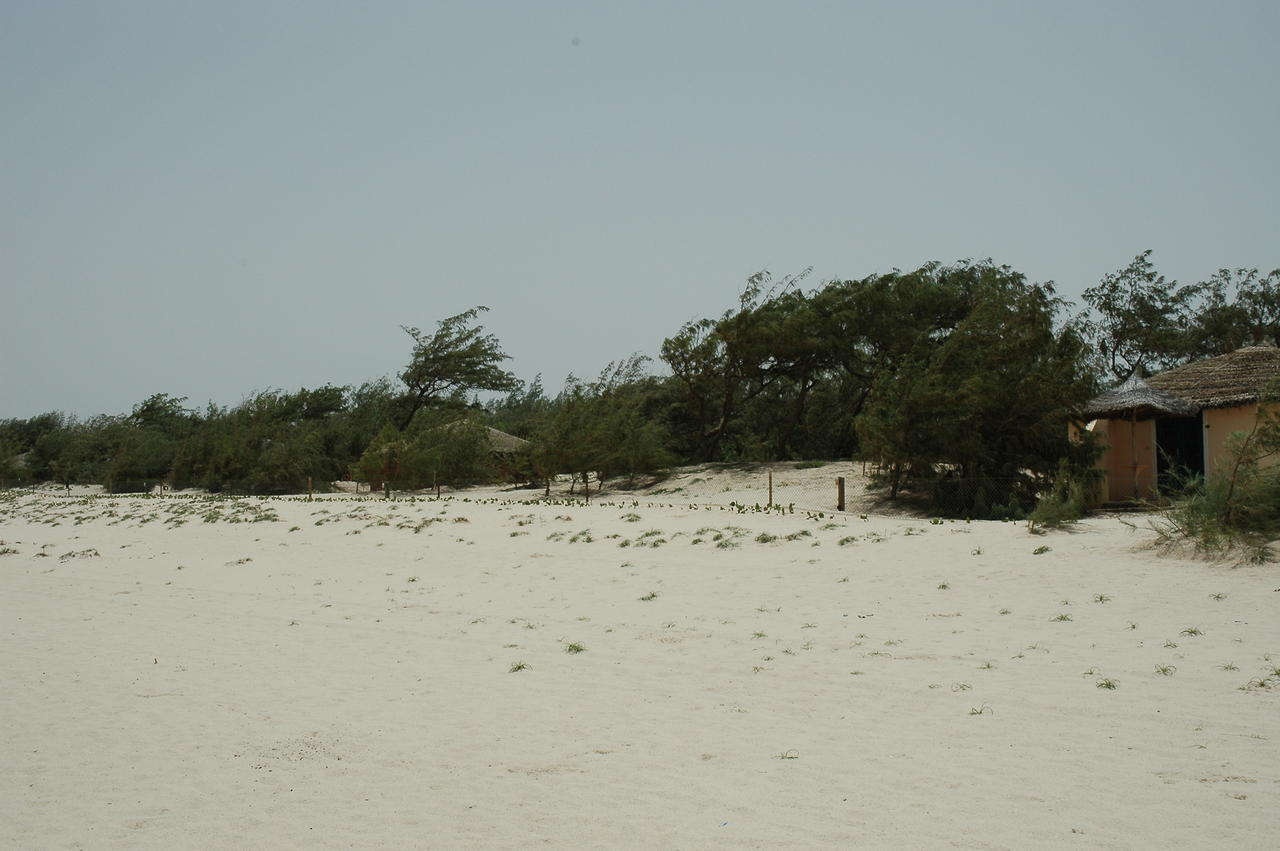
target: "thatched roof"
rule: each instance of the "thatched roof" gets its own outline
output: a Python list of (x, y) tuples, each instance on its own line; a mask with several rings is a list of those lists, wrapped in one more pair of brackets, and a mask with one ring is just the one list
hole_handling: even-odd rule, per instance
[(1088, 419), (1147, 419), (1158, 416), (1192, 416), (1200, 412), (1198, 407), (1165, 391), (1153, 387), (1135, 375), (1117, 387), (1101, 394), (1085, 405), (1083, 412)]
[(529, 445), (529, 441), (490, 427), (486, 427), (491, 449), (498, 453), (514, 453)]
[[(530, 445), (530, 441), (518, 437), (491, 427), (486, 426), (485, 430), (491, 451), (500, 454), (509, 454), (517, 452)], [(451, 431), (470, 426), (470, 422), (466, 419), (460, 419), (440, 427)]]
[(1269, 384), (1280, 378), (1280, 350), (1272, 346), (1248, 346), (1220, 356), (1188, 364), (1158, 374), (1147, 379), (1147, 383), (1152, 387), (1204, 408), (1229, 407), (1258, 401)]

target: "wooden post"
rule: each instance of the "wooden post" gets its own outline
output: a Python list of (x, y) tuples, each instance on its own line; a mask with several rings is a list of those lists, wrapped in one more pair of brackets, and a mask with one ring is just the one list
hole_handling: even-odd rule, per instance
[(846, 503), (845, 498), (845, 477), (837, 477), (837, 511), (844, 511)]
[(390, 498), (390, 488), (389, 481), (384, 481), (383, 483), (384, 497), (389, 500)]
[(768, 471), (768, 502), (766, 507), (771, 507), (773, 503), (773, 476), (772, 471)]
[(313, 484), (312, 477), (308, 475), (307, 483), (308, 481), (308, 501), (312, 501), (313, 495)]

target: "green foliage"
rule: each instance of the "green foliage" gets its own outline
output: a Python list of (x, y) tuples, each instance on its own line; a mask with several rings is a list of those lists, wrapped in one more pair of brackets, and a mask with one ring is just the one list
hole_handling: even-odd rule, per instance
[(464, 418), (414, 430), (407, 441), (404, 459), (404, 473), (411, 486), (420, 487), (439, 485), (461, 487), (492, 480), (495, 476), (494, 455), (485, 426), (476, 418)]
[(30, 454), (30, 466), (40, 480), (52, 480), (64, 485), (97, 483), (102, 480), (109, 453), (107, 432), (113, 425), (113, 418), (99, 417), (82, 423), (68, 417), (60, 427), (46, 432), (37, 440)]
[(921, 313), (891, 340), (884, 340), (883, 356), (861, 416), (856, 421), (863, 456), (880, 462), (891, 498), (913, 478), (922, 484), (938, 509), (957, 516), (1020, 518), (1061, 460), (1082, 455), (1088, 449), (1068, 439), (1069, 411), (1091, 397), (1096, 389), (1087, 365), (1087, 348), (1079, 329), (1071, 324), (1056, 329), (1054, 319), (1062, 305), (1049, 284), (1029, 285), (1019, 273), (985, 262), (943, 267), (934, 263), (908, 275), (886, 276), (868, 284), (886, 310), (908, 306)]
[(308, 479), (320, 489), (341, 476), (351, 461), (347, 393), (344, 389), (328, 386), (312, 390), (303, 389), (291, 394), (273, 390), (255, 393), (232, 410), (210, 405), (199, 424), (177, 450), (170, 479), (176, 487), (200, 487), (216, 492), (224, 491), (261, 494), (306, 492)]
[(759, 460), (790, 455), (804, 422), (808, 397), (834, 363), (815, 317), (810, 296), (790, 289), (806, 276), (809, 270), (775, 283), (766, 270), (751, 277), (739, 298), (738, 308), (722, 315), (718, 320), (702, 319), (689, 322), (662, 344), (661, 357), (672, 372), (678, 403), (674, 418), (684, 424), (681, 447), (690, 456), (707, 460)]
[(420, 418), (404, 433), (388, 423), (353, 466), (353, 475), (359, 480), (375, 484), (386, 482), (399, 489), (420, 489), (440, 486), (461, 487), (493, 480), (497, 473), (486, 427), (474, 416), (450, 420), (444, 413), (432, 417)]
[(527, 385), (521, 382), (504, 398), (486, 404), (486, 412), (491, 426), (509, 434), (529, 440), (542, 426), (552, 411), (554, 402), (545, 395), (540, 374)]
[(1204, 301), (1193, 320), (1190, 355), (1194, 357), (1208, 357), (1230, 352), (1241, 346), (1266, 342), (1280, 344), (1280, 268), (1262, 276), (1256, 268), (1231, 270), (1223, 268), (1198, 286)]
[(0, 420), (0, 478), (6, 487), (53, 479), (53, 473), (49, 466), (51, 455), (35, 452), (38, 443), (48, 434), (60, 431), (69, 425), (70, 421), (60, 413), (50, 412), (27, 419), (10, 419)]
[(136, 406), (128, 417), (113, 421), (108, 429), (109, 459), (102, 474), (102, 483), (108, 492), (143, 492), (168, 479), (181, 443), (191, 435), (196, 425), (194, 414), (183, 406), (185, 399), (164, 394), (155, 394)]
[(637, 355), (608, 365), (594, 382), (583, 382), (571, 376), (533, 436), (535, 447), (531, 459), (532, 466), (541, 478), (548, 479), (559, 473), (596, 473), (599, 480), (622, 475), (633, 481), (636, 476), (654, 473), (675, 462), (676, 458), (666, 447), (668, 434), (663, 418), (663, 383), (644, 375), (647, 358)]
[(397, 426), (402, 431), (409, 426), (417, 412), (426, 406), (438, 405), (464, 397), (467, 392), (475, 390), (508, 391), (520, 386), (513, 375), (501, 368), (500, 364), (509, 358), (494, 335), (484, 333), (483, 327), (471, 324), (486, 307), (479, 306), (440, 321), (434, 334), (428, 336), (415, 327), (401, 326), (414, 342), (411, 360), (399, 377), (407, 389), (397, 402)]
[(1159, 274), (1150, 260), (1151, 249), (1140, 253), (1126, 268), (1105, 276), (1098, 285), (1084, 291), (1083, 297), (1097, 314), (1092, 329), (1103, 365), (1116, 379), (1123, 380), (1136, 372), (1143, 376), (1174, 365), (1188, 356), (1192, 345), (1192, 314), (1200, 288), (1194, 285), (1181, 286)]

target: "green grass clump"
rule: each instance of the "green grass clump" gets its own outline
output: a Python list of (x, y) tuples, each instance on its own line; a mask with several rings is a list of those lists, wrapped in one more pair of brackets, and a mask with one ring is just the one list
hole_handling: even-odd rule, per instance
[(569, 654), (577, 654), (585, 652), (586, 648), (583, 644), (574, 642), (576, 643), (570, 643), (565, 646), (565, 652)]
[(1027, 517), (1028, 527), (1035, 533), (1042, 533), (1048, 529), (1058, 529), (1077, 522), (1086, 515), (1086, 495), (1087, 485), (1081, 476), (1071, 474), (1064, 461), (1051, 489), (1040, 497), (1035, 507)]

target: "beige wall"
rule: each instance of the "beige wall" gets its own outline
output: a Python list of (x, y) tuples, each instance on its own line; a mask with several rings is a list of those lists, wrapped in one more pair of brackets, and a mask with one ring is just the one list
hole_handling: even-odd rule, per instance
[[(1206, 477), (1210, 478), (1221, 472), (1228, 461), (1228, 445), (1233, 434), (1248, 434), (1254, 427), (1260, 405), (1251, 404), (1228, 408), (1208, 409), (1204, 411), (1205, 435), (1205, 455)], [(1264, 464), (1276, 463), (1277, 458), (1264, 459)], [(1276, 412), (1274, 406), (1270, 412)]]

